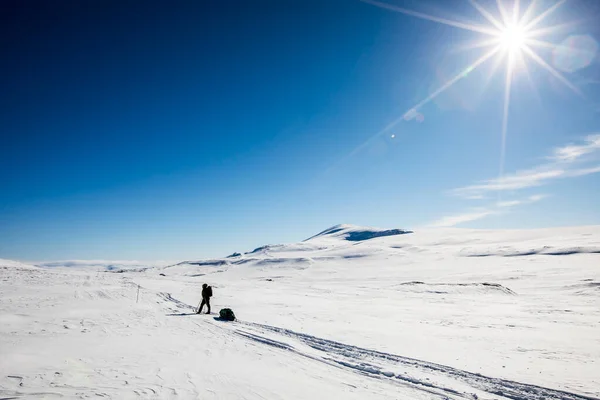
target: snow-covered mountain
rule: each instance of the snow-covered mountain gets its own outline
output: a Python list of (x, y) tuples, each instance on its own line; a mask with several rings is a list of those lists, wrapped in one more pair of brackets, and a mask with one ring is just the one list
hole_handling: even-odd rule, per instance
[[(32, 266), (0, 259), (0, 397), (42, 398), (100, 396), (112, 398), (287, 398), (526, 399), (600, 399), (598, 364), (600, 357), (600, 227), (581, 227), (540, 230), (494, 231), (452, 229), (415, 231), (337, 225), (299, 243), (262, 246), (254, 250), (217, 259), (197, 260), (141, 268), (129, 263), (94, 262)], [(213, 314), (223, 307), (232, 307), (239, 319), (232, 324), (192, 313), (198, 302), (202, 282), (214, 286)]]
[(306, 240), (307, 241), (316, 239), (331, 238), (339, 238), (350, 241), (362, 241), (380, 237), (400, 235), (411, 233), (414, 233), (411, 231), (400, 229), (390, 229), (386, 230), (377, 228), (368, 228), (345, 224), (340, 224), (327, 229), (316, 235)]

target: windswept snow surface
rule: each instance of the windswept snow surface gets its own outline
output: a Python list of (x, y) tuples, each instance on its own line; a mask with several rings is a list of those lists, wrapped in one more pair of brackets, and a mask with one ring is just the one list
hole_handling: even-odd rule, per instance
[[(0, 259), (0, 398), (37, 399), (105, 397), (119, 399), (308, 399), (600, 399), (600, 226), (523, 231), (435, 230), (348, 239), (348, 232), (391, 232), (343, 225), (343, 231), (323, 233), (301, 243), (269, 246), (222, 259), (190, 261), (163, 267), (115, 270), (74, 266), (67, 268), (42, 268)], [(204, 281), (214, 286), (213, 315), (193, 315)], [(240, 319), (232, 324), (214, 319), (221, 307), (231, 307)]]

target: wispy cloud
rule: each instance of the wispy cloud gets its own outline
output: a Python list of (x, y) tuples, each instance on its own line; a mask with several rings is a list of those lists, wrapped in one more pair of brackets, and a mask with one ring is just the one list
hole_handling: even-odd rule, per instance
[(529, 197), (529, 203), (531, 203), (539, 201), (548, 197), (549, 197), (548, 195), (544, 194), (540, 194), (536, 195), (533, 195)]
[(541, 200), (548, 197), (548, 195), (544, 194), (536, 194), (538, 195), (533, 195), (523, 199), (518, 200), (504, 201), (500, 201), (496, 203), (496, 207), (501, 208), (507, 208), (514, 207), (520, 205), (530, 204)]
[(506, 175), (502, 177), (483, 181), (477, 184), (459, 188), (453, 189), (450, 193), (457, 196), (465, 198), (471, 198), (479, 196), (484, 196), (486, 192), (495, 192), (509, 190), (517, 190), (544, 185), (549, 180), (559, 178), (565, 175), (566, 171), (563, 169), (552, 169), (546, 170), (533, 169), (519, 172), (512, 175)]
[(497, 207), (503, 208), (507, 208), (516, 206), (522, 204), (523, 202), (519, 200), (515, 200), (511, 201), (503, 201), (496, 203)]
[(585, 155), (593, 153), (600, 150), (600, 134), (596, 134), (594, 135), (590, 135), (585, 138), (585, 143), (580, 145), (569, 145), (555, 149), (552, 156), (549, 159), (560, 162), (572, 162), (576, 161)]
[(486, 197), (482, 195), (478, 194), (474, 194), (476, 195), (465, 196), (466, 199), (473, 200), (481, 200), (486, 199)]
[(484, 218), (497, 213), (491, 210), (481, 210), (483, 211), (477, 211), (461, 214), (449, 216), (446, 216), (430, 224), (430, 227), (452, 227), (460, 224), (477, 220)]
[(583, 144), (576, 145), (572, 144), (556, 148), (552, 151), (552, 155), (546, 158), (552, 161), (527, 170), (520, 171), (497, 178), (482, 181), (475, 184), (451, 190), (450, 194), (467, 199), (480, 198), (491, 192), (514, 191), (545, 185), (557, 179), (562, 179), (572, 177), (579, 177), (600, 172), (600, 165), (586, 166), (581, 166), (582, 162), (592, 160), (600, 154), (600, 134), (594, 134), (586, 137)]
[(429, 227), (452, 227), (464, 223), (482, 219), (494, 215), (502, 214), (513, 207), (537, 202), (549, 196), (545, 194), (536, 194), (522, 199), (496, 202), (496, 203), (487, 208), (471, 210), (464, 213), (442, 217), (442, 218), (430, 224)]
[(596, 166), (594, 167), (586, 168), (574, 170), (567, 173), (567, 176), (573, 177), (577, 177), (586, 175), (593, 174), (600, 172), (600, 166)]
[[(509, 191), (513, 193), (523, 190), (546, 185), (560, 179), (575, 178), (593, 174), (600, 173), (600, 134), (594, 133), (583, 138), (580, 143), (576, 144), (571, 143), (560, 147), (554, 148), (549, 156), (545, 158), (546, 162), (529, 169), (482, 181), (466, 186), (451, 190), (449, 194), (466, 199), (485, 199), (491, 195)], [(489, 216), (508, 212), (512, 208), (537, 202), (547, 197), (544, 193), (523, 198), (499, 201), (491, 204), (486, 207), (468, 210), (461, 214), (446, 216), (434, 222), (429, 226), (438, 227), (449, 227), (485, 218)]]

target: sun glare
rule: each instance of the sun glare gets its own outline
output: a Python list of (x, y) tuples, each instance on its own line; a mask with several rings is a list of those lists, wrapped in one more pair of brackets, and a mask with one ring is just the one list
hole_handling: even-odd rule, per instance
[(510, 52), (514, 53), (522, 51), (526, 45), (527, 39), (527, 34), (526, 30), (522, 27), (516, 24), (507, 26), (499, 33), (499, 41), (503, 49)]

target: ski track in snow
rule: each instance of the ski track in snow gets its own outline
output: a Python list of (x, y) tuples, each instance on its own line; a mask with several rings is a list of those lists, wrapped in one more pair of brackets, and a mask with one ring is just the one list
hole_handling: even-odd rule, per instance
[[(384, 377), (439, 390), (468, 399), (479, 399), (477, 393), (461, 393), (453, 389), (435, 384), (435, 376), (443, 376), (463, 382), (476, 390), (515, 400), (537, 399), (586, 400), (598, 400), (598, 398), (585, 396), (523, 383), (484, 376), (442, 365), (392, 354), (375, 351), (320, 338), (286, 329), (266, 325), (247, 322), (240, 323), (251, 328), (273, 332), (296, 340), (322, 353), (322, 360), (334, 362), (370, 376), (380, 378)], [(294, 350), (291, 345), (274, 341), (257, 335), (249, 334), (241, 330), (238, 333), (250, 339), (287, 350)], [(433, 378), (421, 378), (411, 377), (409, 373), (405, 374), (396, 374), (385, 369), (393, 363), (410, 370), (418, 370), (421, 375), (431, 375)]]
[[(418, 389), (447, 398), (480, 399), (483, 393), (514, 400), (600, 400), (595, 397), (585, 396), (558, 390), (497, 378), (489, 377), (434, 363), (393, 354), (380, 352), (296, 332), (291, 330), (267, 325), (237, 320), (234, 324), (224, 324), (234, 326), (233, 333), (252, 341), (296, 354), (318, 361), (340, 366), (373, 378), (386, 379), (404, 384), (413, 385)], [(273, 333), (301, 343), (316, 351), (316, 355), (300, 350), (291, 344), (263, 336), (266, 332)], [(462, 392), (436, 383), (440, 378), (454, 380), (473, 388), (472, 392)], [(193, 309), (193, 306), (186, 304), (167, 295), (160, 296), (182, 308)], [(390, 370), (400, 367), (406, 371), (402, 373), (395, 373)], [(236, 327), (240, 325), (255, 332), (253, 333)]]

